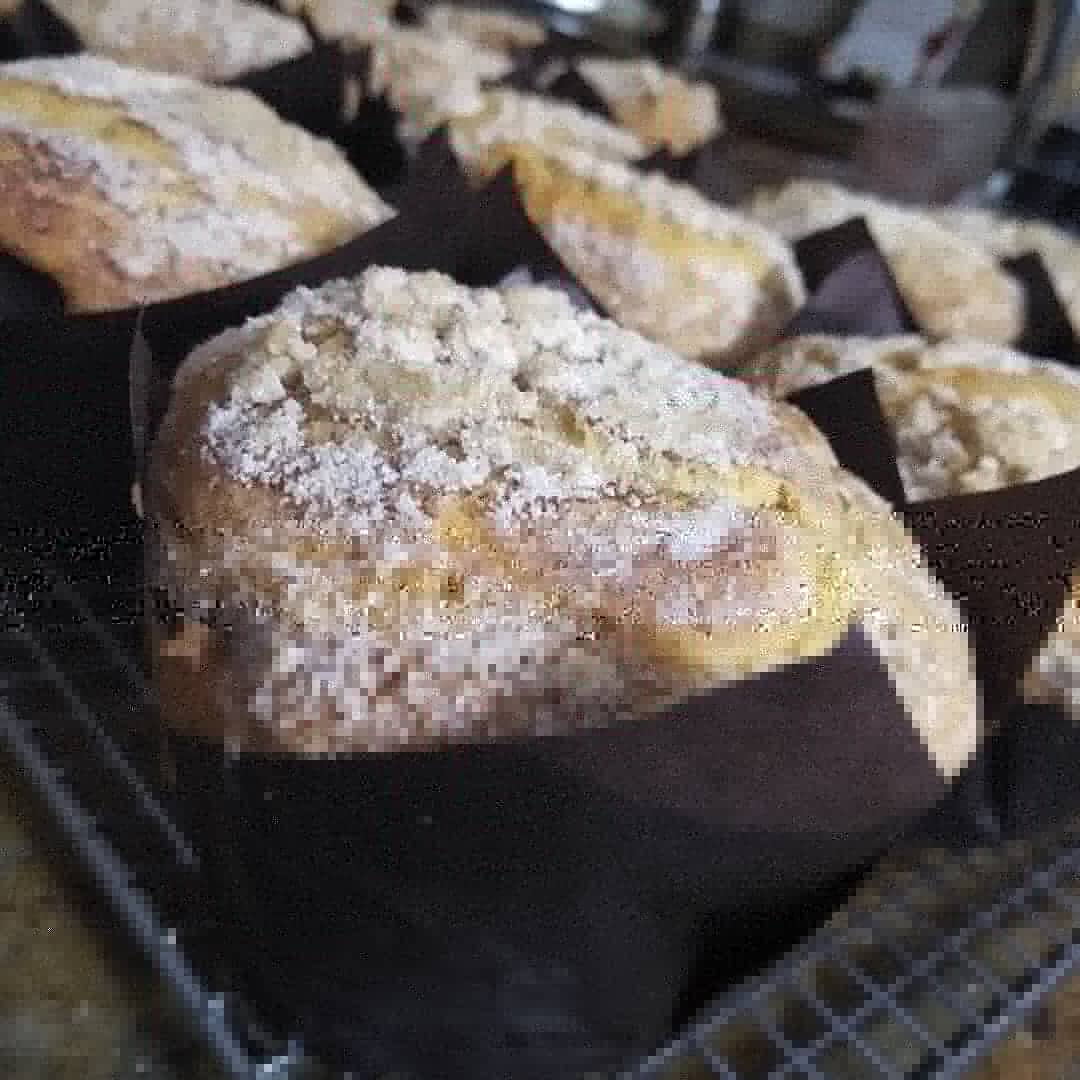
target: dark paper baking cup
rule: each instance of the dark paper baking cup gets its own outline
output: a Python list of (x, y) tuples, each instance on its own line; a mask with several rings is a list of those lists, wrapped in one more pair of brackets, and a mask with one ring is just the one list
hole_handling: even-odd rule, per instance
[(1002, 266), (1020, 282), (1024, 289), (1026, 301), (1025, 326), (1022, 334), (1015, 344), (1017, 348), (1032, 355), (1051, 359), (1073, 366), (1080, 366), (1080, 343), (1068, 313), (1058, 294), (1041, 256), (1035, 253), (1027, 253), (1015, 258), (1003, 260)]
[(795, 242), (792, 248), (811, 298), (784, 331), (785, 338), (814, 333), (820, 334), (878, 336), (917, 332), (917, 325), (900, 293), (893, 275), (863, 219), (853, 218), (834, 227), (813, 233)]
[(4, 63), (18, 59), (22, 54), (22, 49), (14, 23), (14, 14), (0, 17), (0, 63)]
[[(1064, 805), (1080, 812), (1080, 797), (1065, 798), (1075, 772), (1068, 761), (1057, 762), (1057, 749), (1080, 746), (1074, 726), (1062, 709), (1028, 706), (1020, 702), (1018, 684), (1053, 627), (1064, 605), (1070, 577), (1080, 562), (1080, 469), (1035, 483), (1018, 485), (999, 491), (908, 505), (904, 516), (938, 575), (945, 582), (967, 614), (979, 673), (986, 689), (987, 721), (997, 729), (992, 750), (991, 780), (996, 808), (1007, 829), (1024, 830), (1057, 820)], [(1056, 738), (1045, 738), (1047, 727), (1055, 722), (1060, 726)]]
[(22, 0), (12, 19), (13, 34), (21, 57), (52, 55), (69, 55), (83, 51), (83, 46), (78, 34), (62, 15), (41, 0)]
[(210, 844), (236, 906), (226, 920), (245, 988), (286, 1031), (293, 1025), (318, 1054), (367, 1076), (398, 1072), (428, 1080), (574, 1077), (614, 1069), (655, 1049), (704, 998), (795, 942), (825, 916), (868, 863), (946, 793), (946, 784), (895, 695), (890, 678), (861, 633), (853, 629), (830, 655), (714, 691), (666, 716), (575, 736), (510, 739), (425, 753), (398, 753), (315, 760), (222, 755), (221, 748), (179, 736), (171, 740), (181, 804), (200, 810), (202, 843)]
[(320, 136), (343, 142), (345, 135), (343, 120), (347, 66), (344, 50), (337, 42), (316, 42), (311, 49), (299, 56), (264, 68), (254, 69), (227, 81), (223, 85), (252, 92), (270, 106), (284, 119)]

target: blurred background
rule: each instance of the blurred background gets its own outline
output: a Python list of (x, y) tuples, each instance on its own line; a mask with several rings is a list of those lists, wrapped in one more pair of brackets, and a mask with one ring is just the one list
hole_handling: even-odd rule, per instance
[[(1015, 212), (1033, 209), (1073, 226), (1078, 225), (1077, 180), (1080, 175), (1080, 4), (1074, 0), (727, 0), (519, 0), (515, 6), (542, 14), (556, 29), (634, 51), (643, 49), (721, 87), (730, 131), (745, 138), (731, 148), (739, 156), (738, 183), (769, 181), (794, 171), (832, 174), (910, 201), (1006, 202)], [(779, 157), (769, 154), (768, 143), (784, 147)]]

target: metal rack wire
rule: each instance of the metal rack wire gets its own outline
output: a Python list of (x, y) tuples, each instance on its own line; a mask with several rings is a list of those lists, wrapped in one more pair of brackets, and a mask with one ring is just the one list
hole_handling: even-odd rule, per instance
[[(763, 974), (722, 997), (675, 1042), (625, 1074), (626, 1080), (675, 1080), (855, 1077), (919, 1078), (960, 1076), (1030, 1012), (1080, 961), (1080, 829), (1078, 824), (1032, 840), (957, 854), (927, 850), (877, 873), (830, 923)], [(137, 658), (138, 596), (131, 585), (101, 582), (100, 558), (80, 578), (51, 568), (37, 555), (15, 556), (7, 544), (5, 587), (0, 594), (0, 740), (35, 785), (81, 861), (174, 994), (208, 1049), (235, 1080), (272, 1076), (284, 1080), (320, 1071), (298, 1043), (280, 1042), (261, 1028), (243, 1002), (227, 992), (203, 945), (207, 931), (189, 898), (198, 893), (198, 858), (176, 823), (166, 795), (153, 784), (152, 697)]]

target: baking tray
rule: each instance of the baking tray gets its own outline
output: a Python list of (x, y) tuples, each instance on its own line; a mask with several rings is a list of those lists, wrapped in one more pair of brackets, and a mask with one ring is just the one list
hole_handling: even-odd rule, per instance
[[(623, 1074), (626, 1080), (690, 1080), (781, 1077), (948, 1077), (961, 1075), (1029, 1014), (1080, 961), (1080, 825), (1068, 825), (1036, 839), (956, 853), (934, 850), (901, 852), (901, 867), (878, 871), (829, 924), (757, 977), (722, 995), (672, 1044)], [(229, 984), (218, 962), (211, 905), (201, 890), (198, 855), (176, 824), (167, 793), (154, 782), (157, 749), (152, 695), (145, 679), (140, 646), (139, 527), (120, 523), (105, 535), (63, 535), (8, 527), (0, 542), (0, 741), (36, 788), (77, 857), (168, 987), (197, 1035), (230, 1078), (291, 1080), (329, 1075), (299, 1043), (268, 1031)]]

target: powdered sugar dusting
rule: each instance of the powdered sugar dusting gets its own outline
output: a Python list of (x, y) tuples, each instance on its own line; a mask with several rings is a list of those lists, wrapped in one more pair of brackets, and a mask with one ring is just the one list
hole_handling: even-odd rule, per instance
[[(134, 69), (85, 54), (72, 57), (34, 59), (0, 66), (0, 80), (55, 90), (64, 97), (43, 117), (13, 98), (8, 105), (0, 94), (0, 129), (46, 146), (61, 172), (69, 176), (88, 175), (108, 200), (131, 220), (132, 227), (119, 236), (110, 256), (129, 278), (148, 278), (186, 261), (217, 266), (226, 280), (274, 269), (387, 219), (393, 212), (358, 178), (335, 147), (283, 122), (249, 93), (208, 87), (184, 78)], [(79, 102), (97, 103), (117, 109), (117, 131), (126, 122), (131, 141), (110, 135), (107, 126), (80, 130)], [(314, 238), (304, 221), (314, 215), (322, 221)]]
[[(445, 492), (482, 493), (513, 517), (548, 501), (594, 497), (601, 491), (633, 488), (635, 460), (646, 449), (683, 454), (719, 467), (775, 456), (778, 462), (795, 450), (776, 441), (777, 420), (765, 399), (596, 316), (576, 311), (562, 295), (542, 289), (468, 290), (436, 274), (411, 275), (382, 268), (355, 280), (292, 293), (276, 314), (251, 322), (244, 332), (247, 359), (235, 379), (230, 399), (211, 408), (205, 428), (206, 451), (236, 479), (280, 488), (320, 520), (330, 518), (350, 528), (376, 515), (394, 517), (403, 492), (416, 507)], [(594, 426), (610, 443), (600, 455), (585, 447), (585, 426)], [(306, 431), (313, 409), (325, 425), (326, 442), (313, 444)], [(581, 424), (581, 437), (563, 428)]]

